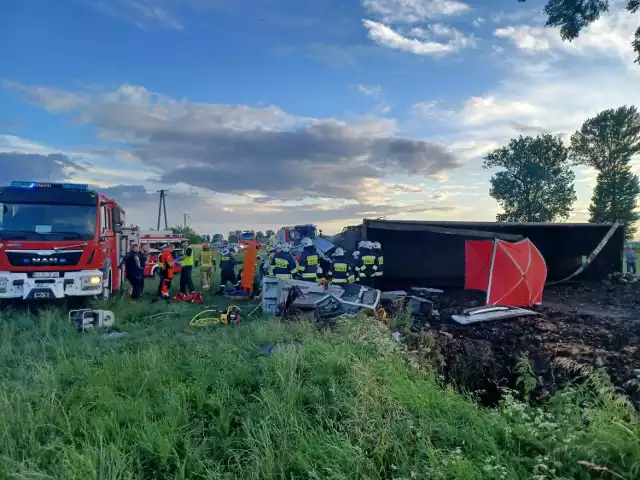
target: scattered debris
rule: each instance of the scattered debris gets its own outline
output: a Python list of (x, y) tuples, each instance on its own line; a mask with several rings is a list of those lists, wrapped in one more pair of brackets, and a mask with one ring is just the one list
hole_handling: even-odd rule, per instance
[(104, 310), (80, 309), (76, 310), (70, 310), (68, 315), (69, 321), (75, 325), (77, 331), (81, 332), (95, 328), (99, 328), (113, 326), (115, 323), (115, 315), (112, 311)]
[(487, 306), (483, 307), (477, 307), (465, 310), (463, 315), (452, 315), (451, 318), (457, 323), (465, 325), (481, 322), (503, 319), (511, 319), (525, 316), (538, 315), (537, 312), (516, 307), (496, 306)]
[(323, 318), (338, 316), (345, 313), (354, 313), (364, 309), (369, 309), (375, 312), (380, 302), (381, 292), (377, 290), (356, 284), (334, 285), (324, 285), (311, 282), (271, 277), (265, 277), (263, 281), (262, 302), (262, 309), (264, 313), (279, 316), (285, 316), (297, 313), (310, 313)]
[(408, 295), (406, 291), (402, 290), (396, 290), (392, 291), (386, 291), (381, 293), (381, 300), (392, 300), (398, 298), (405, 297)]
[(394, 332), (391, 335), (393, 336), (391, 337), (397, 341), (400, 341), (402, 336), (400, 333), (401, 332)]
[(103, 334), (102, 338), (106, 340), (114, 340), (119, 339), (128, 335), (129, 335), (128, 332), (109, 332), (111, 333), (107, 333)]
[(286, 343), (266, 344), (260, 344), (260, 352), (265, 355), (269, 355), (273, 354), (276, 350), (286, 349), (296, 351), (296, 352), (301, 348), (302, 344), (299, 342), (290, 342)]

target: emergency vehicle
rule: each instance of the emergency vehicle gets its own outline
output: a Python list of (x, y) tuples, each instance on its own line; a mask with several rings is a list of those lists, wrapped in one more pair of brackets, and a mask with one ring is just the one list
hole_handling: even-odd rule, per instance
[(128, 251), (130, 243), (135, 242), (139, 233), (138, 227), (125, 227), (125, 212), (116, 201), (89, 189), (87, 185), (63, 183), (46, 183), (15, 181), (9, 186), (0, 187), (0, 299), (50, 300), (68, 297), (82, 299), (94, 297), (106, 299), (123, 285), (124, 271), (118, 267), (121, 259)]
[[(182, 252), (181, 243), (185, 238), (183, 234), (176, 234), (169, 230), (149, 230), (140, 233), (140, 245), (148, 244), (150, 248), (144, 273), (145, 276), (150, 276), (159, 275), (158, 262), (161, 251), (161, 247), (167, 244), (172, 244), (174, 247), (174, 257), (179, 257)], [(174, 269), (174, 273), (181, 273), (181, 266), (176, 263)]]
[(300, 244), (302, 238), (307, 237), (314, 241), (318, 236), (318, 230), (316, 225), (310, 224), (303, 224), (305, 225), (284, 226), (277, 233), (277, 243), (282, 244), (287, 243), (294, 247)]
[(256, 240), (255, 232), (251, 231), (242, 231), (238, 239), (239, 244), (242, 249), (246, 248), (252, 241)]

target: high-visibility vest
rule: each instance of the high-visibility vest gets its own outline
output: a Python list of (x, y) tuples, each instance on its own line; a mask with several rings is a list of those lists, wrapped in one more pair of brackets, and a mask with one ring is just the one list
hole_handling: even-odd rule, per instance
[(201, 255), (200, 259), (201, 263), (201, 267), (211, 267), (212, 265), (212, 252), (208, 251), (202, 251), (200, 255)]
[(189, 249), (191, 249), (191, 254), (187, 256), (188, 255), (183, 255), (180, 262), (181, 266), (186, 267), (193, 266), (194, 264), (194, 250), (191, 246), (187, 246), (184, 251), (185, 252)]

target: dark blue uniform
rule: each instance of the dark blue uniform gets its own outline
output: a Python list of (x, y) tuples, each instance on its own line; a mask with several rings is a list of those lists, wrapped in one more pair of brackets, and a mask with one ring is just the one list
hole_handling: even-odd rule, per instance
[(304, 281), (316, 281), (318, 274), (318, 269), (320, 258), (315, 247), (313, 246), (303, 248), (298, 264), (299, 266), (298, 273)]
[(270, 275), (280, 278), (291, 278), (297, 273), (297, 264), (295, 258), (289, 253), (280, 251), (275, 254), (271, 261), (270, 268)]
[(344, 256), (336, 256), (333, 261), (329, 268), (329, 274), (330, 280), (332, 284), (343, 284), (351, 282), (353, 278), (353, 273), (351, 265), (347, 261)]

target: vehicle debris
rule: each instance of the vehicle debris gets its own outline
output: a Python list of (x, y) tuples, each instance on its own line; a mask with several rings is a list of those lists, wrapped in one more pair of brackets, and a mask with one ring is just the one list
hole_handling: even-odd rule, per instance
[(478, 307), (467, 309), (464, 311), (463, 315), (452, 315), (451, 318), (457, 323), (465, 325), (482, 322), (504, 319), (509, 319), (534, 315), (539, 315), (539, 313), (529, 310), (517, 307), (501, 306), (495, 306), (490, 306)]
[(76, 310), (70, 310), (68, 316), (70, 323), (74, 324), (78, 332), (82, 332), (87, 330), (112, 326), (115, 324), (115, 315), (113, 311), (106, 310), (78, 309)]
[(293, 310), (303, 312), (314, 312), (315, 315), (324, 317), (340, 315), (346, 313), (355, 313), (363, 309), (368, 309), (375, 312), (380, 302), (381, 294), (380, 290), (362, 286), (358, 284), (330, 285), (325, 285), (299, 280), (285, 279), (274, 277), (264, 277), (262, 291), (262, 311), (267, 314), (278, 316), (284, 316), (291, 314)]

